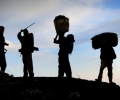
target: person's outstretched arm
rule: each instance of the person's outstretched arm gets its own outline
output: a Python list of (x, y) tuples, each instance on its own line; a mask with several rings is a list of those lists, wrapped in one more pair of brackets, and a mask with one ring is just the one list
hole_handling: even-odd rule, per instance
[(5, 42), (4, 41), (4, 45), (9, 46), (9, 44)]

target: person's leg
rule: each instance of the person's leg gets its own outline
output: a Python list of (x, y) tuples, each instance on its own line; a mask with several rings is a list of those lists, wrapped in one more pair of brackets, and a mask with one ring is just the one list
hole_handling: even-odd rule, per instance
[(72, 73), (70, 64), (68, 55), (66, 55), (65, 60), (66, 61), (64, 66), (65, 68), (65, 72), (67, 77), (70, 78), (72, 77)]
[(27, 66), (29, 74), (30, 77), (34, 77), (33, 68), (33, 62), (32, 57), (32, 53), (29, 53), (27, 58), (28, 60), (28, 68)]
[(5, 72), (7, 64), (6, 65), (6, 61), (5, 54), (1, 54), (0, 56), (1, 56), (0, 60), (1, 64), (1, 71), (4, 72)]
[(23, 73), (24, 73), (23, 77), (28, 77), (27, 66), (27, 54), (22, 54), (22, 58), (23, 64), (24, 65), (23, 68)]
[(98, 80), (101, 81), (102, 81), (102, 79), (103, 71), (106, 66), (106, 61), (102, 60), (101, 59), (101, 64), (98, 76)]
[(112, 71), (112, 65), (113, 61), (111, 60), (112, 61), (107, 61), (108, 74), (109, 83), (112, 83), (113, 74)]
[(63, 69), (64, 65), (63, 67), (64, 63), (64, 59), (62, 55), (59, 55), (58, 62), (59, 62), (58, 69), (58, 77), (64, 77), (64, 67)]

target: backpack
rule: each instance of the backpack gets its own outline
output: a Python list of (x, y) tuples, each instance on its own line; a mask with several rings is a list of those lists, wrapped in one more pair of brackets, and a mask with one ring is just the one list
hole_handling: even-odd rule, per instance
[(68, 41), (67, 46), (67, 50), (68, 54), (71, 54), (73, 50), (74, 42), (75, 42), (74, 37), (72, 34), (68, 34), (67, 37), (67, 43)]
[(34, 46), (34, 37), (33, 33), (29, 33), (29, 39), (28, 37), (29, 44), (29, 46), (32, 50)]
[[(29, 52), (33, 53), (34, 49), (33, 51), (34, 43), (34, 37), (33, 33), (29, 33), (27, 39), (28, 40), (24, 42), (27, 42), (24, 44), (28, 44), (26, 46), (28, 48), (25, 49), (24, 47), (24, 50), (22, 45), (21, 44), (21, 49), (17, 50), (20, 52), (22, 53), (20, 54), (22, 54), (27, 51), (28, 52)], [(23, 46), (25, 47), (25, 45)], [(22, 36), (22, 38), (23, 38), (23, 37)]]

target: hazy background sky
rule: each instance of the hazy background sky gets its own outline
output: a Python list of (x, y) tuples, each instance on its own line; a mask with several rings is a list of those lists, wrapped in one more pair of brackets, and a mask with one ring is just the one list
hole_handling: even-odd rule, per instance
[[(100, 49), (94, 50), (92, 47), (90, 38), (95, 35), (104, 32), (114, 32), (118, 34), (118, 38), (120, 38), (120, 0), (0, 0), (0, 25), (5, 27), (4, 37), (9, 44), (9, 46), (4, 47), (8, 50), (6, 54), (6, 58), (7, 64), (6, 73), (12, 74), (16, 77), (23, 76), (23, 68), (22, 57), (20, 57), (20, 53), (18, 51), (19, 48), (21, 48), (21, 44), (17, 38), (17, 34), (20, 30), (25, 28), (34, 22), (36, 23), (27, 30), (34, 33), (34, 40), (35, 46), (39, 48), (39, 51), (35, 51), (33, 54), (33, 58), (34, 70), (35, 76), (44, 77), (57, 77), (58, 73), (58, 57), (59, 45), (53, 43), (53, 40), (56, 34), (56, 33), (53, 21), (56, 16), (60, 15), (64, 15), (69, 18), (70, 25), (69, 32), (66, 33), (65, 36), (68, 34), (74, 34), (75, 39), (76, 41), (74, 45), (74, 49), (72, 55), (69, 56), (72, 70), (72, 77), (90, 80), (94, 80), (98, 76), (100, 64)], [(120, 85), (120, 45), (118, 42), (118, 46), (114, 47), (117, 57), (113, 62), (113, 81)], [(105, 69), (103, 75), (103, 81), (108, 82), (107, 69)]]

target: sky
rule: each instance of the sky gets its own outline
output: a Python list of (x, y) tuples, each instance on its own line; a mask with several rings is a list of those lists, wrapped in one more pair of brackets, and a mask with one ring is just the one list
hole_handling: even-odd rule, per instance
[[(59, 45), (52, 42), (55, 37), (56, 33), (53, 21), (55, 17), (59, 15), (63, 15), (69, 18), (70, 27), (69, 28), (69, 32), (65, 32), (65, 37), (69, 34), (73, 34), (75, 38), (74, 48), (72, 54), (68, 56), (70, 61), (72, 72), (72, 77), (77, 78), (85, 79), (94, 81), (97, 77), (99, 72), (100, 64), (100, 49), (96, 49), (96, 50), (92, 48), (91, 39), (94, 36), (103, 32), (113, 32), (117, 33), (119, 40), (120, 36), (120, 0), (33, 0), (0, 0), (0, 25), (5, 27), (4, 35), (7, 43), (10, 45), (4, 47), (8, 50), (6, 54), (7, 67), (6, 68), (6, 73), (15, 75), (13, 77), (23, 77), (23, 68), (22, 57), (18, 51), (22, 47), (17, 37), (17, 35), (20, 30), (25, 28), (31, 24), (36, 23), (27, 29), (34, 34), (34, 45), (39, 48), (39, 51), (36, 51), (32, 54), (33, 58), (34, 71), (35, 77), (57, 77), (58, 73), (58, 57)], [(114, 48), (117, 58), (113, 62), (113, 81), (120, 85), (120, 45), (118, 40), (118, 45)], [(103, 82), (108, 82), (107, 69), (105, 69), (103, 73)]]

